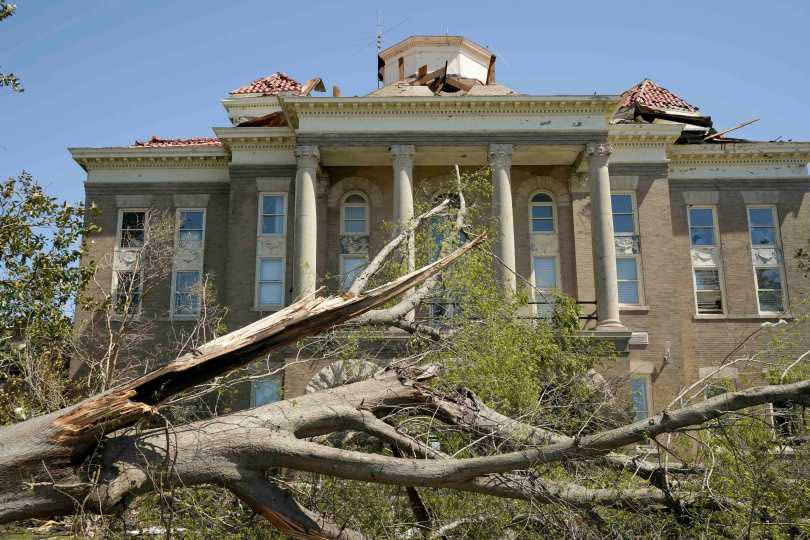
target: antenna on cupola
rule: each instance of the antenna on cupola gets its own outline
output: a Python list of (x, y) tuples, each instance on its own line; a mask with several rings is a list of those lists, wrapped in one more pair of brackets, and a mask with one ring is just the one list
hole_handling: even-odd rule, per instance
[(378, 56), (378, 79), (377, 83), (379, 89), (382, 85), (382, 77), (380, 76), (380, 72), (381, 68), (380, 63), (381, 61), (379, 55), (382, 49), (382, 35), (383, 31), (382, 22), (381, 10), (378, 8), (378, 13), (376, 29), (376, 45)]

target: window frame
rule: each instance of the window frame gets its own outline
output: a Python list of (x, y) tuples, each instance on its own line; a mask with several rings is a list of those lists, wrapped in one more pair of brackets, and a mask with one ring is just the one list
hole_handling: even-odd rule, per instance
[[(207, 213), (205, 208), (181, 207), (175, 209), (175, 249), (180, 249), (181, 216), (182, 212), (201, 212), (202, 214), (201, 239), (199, 248), (199, 252), (203, 250), (205, 245), (206, 237)], [(197, 229), (189, 229), (192, 230), (199, 230)]]
[(195, 269), (172, 270), (171, 283), (170, 319), (175, 320), (191, 320), (199, 317), (201, 310), (201, 299), (198, 294), (197, 310), (189, 313), (177, 313), (177, 275), (180, 273), (191, 273), (193, 272), (198, 274), (197, 280), (197, 284), (201, 283), (203, 275), (201, 270)]
[(117, 225), (116, 240), (115, 249), (119, 250), (134, 251), (141, 249), (143, 247), (126, 247), (122, 246), (123, 232), (122, 225), (123, 227), (123, 217), (124, 213), (136, 213), (140, 212), (144, 214), (143, 227), (144, 225), (144, 244), (147, 240), (148, 220), (149, 212), (149, 208), (118, 208)]
[[(126, 270), (113, 270), (112, 275), (112, 282), (111, 287), (112, 297), (112, 314), (114, 320), (121, 320), (128, 316), (135, 320), (139, 320), (143, 309), (143, 276), (141, 271)], [(135, 311), (128, 314), (118, 310), (117, 308), (118, 288), (119, 274), (123, 273), (128, 273), (137, 275), (139, 300)]]
[(633, 379), (640, 379), (645, 381), (645, 389), (647, 408), (647, 415), (645, 418), (641, 419), (634, 417), (633, 422), (638, 422), (646, 420), (653, 416), (652, 385), (652, 378), (650, 374), (646, 373), (630, 373), (630, 399), (634, 414), (636, 413), (635, 404), (633, 400)]
[[(551, 292), (555, 290), (559, 290), (560, 278), (560, 265), (557, 255), (531, 255), (531, 273), (530, 277), (533, 288), (534, 286), (533, 294), (534, 302), (541, 302), (538, 296), (545, 293), (545, 291)], [(552, 288), (543, 288), (538, 286), (537, 281), (537, 276), (535, 270), (535, 259), (551, 259), (554, 266), (554, 276), (555, 286)], [(543, 310), (549, 310), (549, 316), (553, 309), (553, 304), (541, 304), (537, 303), (533, 306), (536, 315), (540, 316), (544, 315)]]
[[(272, 257), (258, 257), (256, 261), (255, 270), (254, 301), (255, 309), (259, 311), (277, 311), (285, 306), (287, 297), (286, 284), (286, 257)], [(261, 298), (260, 289), (262, 283), (275, 283), (275, 281), (261, 281), (261, 265), (263, 261), (281, 261), (281, 276), (279, 281), (281, 288), (281, 304), (264, 304), (260, 303)]]
[[(709, 247), (717, 250), (717, 257), (721, 264), (710, 267), (703, 267), (697, 268), (690, 262), (692, 276), (694, 307), (696, 315), (726, 315), (728, 309), (725, 288), (725, 280), (722, 255), (722, 248), (719, 235), (719, 227), (718, 214), (716, 205), (687, 205), (687, 217), (688, 231), (690, 246), (690, 260), (691, 258), (691, 250), (696, 249)], [(718, 273), (718, 280), (720, 292), (722, 309), (721, 313), (705, 313), (700, 312), (698, 304), (698, 291), (696, 273), (697, 270), (716, 270)], [(703, 244), (696, 246), (692, 244), (692, 224), (691, 209), (707, 209), (711, 211), (712, 217), (712, 233), (713, 243), (710, 245)], [(699, 291), (708, 291), (706, 288)]]
[[(629, 196), (631, 200), (633, 223), (633, 233), (617, 233), (614, 227), (614, 236), (634, 236), (639, 237), (638, 209), (636, 197), (636, 193), (633, 191), (610, 191), (610, 196), (616, 195)], [(612, 200), (611, 203), (611, 225), (613, 221), (613, 217), (616, 213), (613, 209)], [(619, 215), (626, 215), (624, 212)]]
[[(284, 400), (284, 391), (283, 378), (276, 376), (271, 376), (252, 380), (251, 382), (250, 407), (252, 409), (261, 406), (268, 405), (272, 403), (276, 403)], [(274, 381), (278, 383), (278, 401), (270, 402), (259, 405), (256, 404), (256, 385), (266, 381)]]
[(370, 261), (368, 254), (356, 253), (354, 254), (341, 254), (339, 257), (339, 275), (340, 281), (339, 290), (343, 292), (347, 291), (351, 286), (351, 284), (345, 285), (345, 276), (346, 272), (345, 267), (345, 261), (351, 259), (356, 259), (365, 261), (366, 267)]
[[(782, 248), (781, 229), (779, 221), (779, 215), (777, 206), (773, 204), (753, 204), (745, 206), (748, 229), (748, 238), (757, 307), (758, 314), (765, 315), (781, 315), (787, 313), (788, 299), (785, 271), (784, 265), (782, 259)], [(771, 246), (776, 250), (777, 256), (777, 266), (758, 265), (754, 261), (754, 246), (752, 237), (753, 229), (750, 212), (751, 209), (769, 209), (773, 220), (774, 235), (775, 243)], [(781, 287), (781, 291), (782, 310), (778, 311), (763, 310), (760, 301), (759, 295), (760, 291), (772, 291), (777, 289), (762, 289), (759, 285), (759, 279), (757, 273), (758, 269), (764, 269), (777, 270), (779, 274)], [(759, 245), (756, 247), (769, 247), (772, 245)]]
[[(636, 280), (638, 291), (638, 303), (619, 303), (620, 308), (625, 307), (643, 306), (646, 305), (646, 297), (644, 289), (644, 284), (643, 267), (641, 255), (641, 248), (638, 209), (636, 194), (634, 191), (625, 191), (611, 191), (610, 196), (616, 195), (629, 196), (631, 201), (632, 208), (633, 228), (633, 233), (617, 233), (613, 230), (614, 239), (617, 237), (634, 237), (638, 239), (639, 249), (639, 253), (628, 255), (616, 255), (617, 267), (617, 291), (619, 282), (618, 269), (618, 259), (630, 259), (634, 260), (636, 269)], [(611, 223), (612, 223), (614, 212), (611, 199)], [(620, 215), (627, 215), (623, 213)]]
[[(341, 198), (340, 211), (340, 234), (346, 236), (364, 236), (369, 235), (370, 225), (370, 209), (369, 198), (364, 192), (357, 190), (353, 190), (345, 193)], [(345, 227), (346, 217), (346, 208), (349, 207), (357, 208), (361, 207), (365, 209), (365, 213), (364, 228), (363, 232), (347, 232)], [(347, 199), (353, 195), (357, 195), (361, 197), (364, 202), (362, 205), (358, 203), (346, 203)]]
[[(288, 194), (285, 192), (259, 192), (258, 195), (257, 232), (257, 236), (272, 237), (285, 237), (287, 233), (287, 224), (289, 208), (288, 207)], [(282, 204), (283, 214), (264, 214), (263, 209), (264, 205), (263, 204), (264, 198), (268, 196), (277, 196), (282, 198)], [(272, 216), (282, 216), (282, 232), (266, 233), (263, 230), (263, 218), (265, 215)]]
[[(532, 235), (536, 234), (541, 235), (554, 235), (558, 233), (556, 201), (553, 194), (545, 190), (538, 190), (531, 193), (528, 199), (528, 216), (529, 234)], [(548, 231), (535, 231), (533, 228), (534, 219), (547, 219), (545, 218), (533, 218), (533, 209), (535, 206), (540, 207), (550, 207), (552, 212), (551, 218), (552, 224), (552, 230)], [(548, 202), (533, 202), (534, 196), (541, 195), (546, 195), (552, 200)]]

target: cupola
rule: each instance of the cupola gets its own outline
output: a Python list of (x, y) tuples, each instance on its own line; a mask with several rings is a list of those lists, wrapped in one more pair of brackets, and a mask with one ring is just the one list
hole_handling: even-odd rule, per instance
[(461, 36), (412, 36), (380, 52), (378, 58), (378, 78), (386, 86), (413, 76), (418, 77), (424, 74), (447, 67), (446, 75), (478, 80), (481, 84), (494, 83), (494, 65), (495, 55), (482, 46)]

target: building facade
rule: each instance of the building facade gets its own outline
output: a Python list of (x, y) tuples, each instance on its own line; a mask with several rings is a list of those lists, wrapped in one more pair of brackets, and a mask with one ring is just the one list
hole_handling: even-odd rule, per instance
[[(160, 328), (195, 318), (198, 302), (190, 288), (204, 273), (212, 276), (231, 329), (249, 323), (314, 290), (325, 274), (350, 276), (388, 239), (383, 222), (406, 223), (413, 215), (413, 191), (446, 175), (452, 165), (474, 168), (490, 165), (493, 185), (492, 211), (498, 222), (496, 256), (540, 289), (558, 289), (583, 302), (595, 302), (597, 318), (585, 330), (616, 342), (624, 352), (613, 370), (628, 377), (638, 415), (666, 406), (683, 387), (713, 371), (745, 336), (765, 323), (793, 317), (809, 285), (791, 255), (810, 239), (810, 143), (746, 141), (716, 132), (709, 117), (679, 97), (646, 79), (621, 95), (529, 95), (511, 89), (495, 81), (495, 55), (463, 37), (414, 36), (381, 52), (378, 59), (381, 87), (363, 97), (342, 97), (335, 86), (331, 97), (311, 95), (324, 87), (316, 77), (303, 85), (280, 72), (233, 91), (222, 101), (230, 125), (212, 128), (216, 137), (182, 140), (157, 138), (125, 147), (70, 149), (75, 161), (86, 170), (86, 200), (100, 209), (95, 221), (103, 229), (91, 246), (91, 257), (110, 256), (113, 264), (97, 277), (113, 290), (130, 281), (127, 252), (137, 249), (147, 208), (162, 208), (176, 213), (177, 249), (170, 282), (137, 307)], [(287, 369), (281, 389), (277, 380), (255, 383), (253, 403), (301, 393), (323, 365), (301, 365)], [(513, 273), (501, 277), (507, 289), (520, 287)], [(716, 375), (733, 380), (740, 376), (734, 367)]]

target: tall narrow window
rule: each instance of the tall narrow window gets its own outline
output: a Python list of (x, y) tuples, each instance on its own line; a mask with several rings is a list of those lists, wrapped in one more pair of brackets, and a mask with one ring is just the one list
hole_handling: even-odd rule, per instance
[(262, 194), (260, 197), (260, 228), (261, 234), (268, 235), (283, 235), (285, 230), (286, 204), (286, 194)]
[(341, 211), (342, 217), (341, 234), (358, 235), (365, 235), (369, 234), (368, 221), (368, 202), (365, 196), (359, 193), (352, 193), (347, 195), (344, 199)]
[(119, 271), (115, 273), (115, 288), (114, 305), (116, 313), (123, 315), (135, 315), (139, 313), (141, 305), (141, 288), (140, 277), (137, 272), (129, 271)]
[(696, 310), (698, 314), (724, 314), (724, 298), (722, 282), (722, 271), (720, 246), (716, 232), (716, 223), (714, 207), (688, 207), (688, 216), (695, 297)]
[(342, 255), (340, 261), (341, 265), (340, 272), (342, 277), (341, 282), (341, 290), (348, 290), (354, 281), (368, 263), (368, 257), (365, 255)]
[(781, 259), (781, 253), (775, 208), (771, 206), (748, 207), (748, 217), (753, 264), (757, 294), (758, 308), (760, 313), (782, 313), (785, 309), (783, 270)]
[(282, 306), (284, 301), (283, 288), (283, 260), (278, 258), (260, 259), (259, 262), (257, 286), (257, 301), (258, 307), (275, 308)]
[(145, 211), (139, 210), (122, 210), (120, 213), (120, 225), (119, 246), (122, 248), (141, 248), (145, 241)]
[(178, 247), (188, 250), (198, 250), (203, 247), (204, 231), (204, 210), (178, 210)]
[(619, 303), (628, 305), (641, 304), (642, 298), (640, 248), (634, 198), (632, 194), (611, 194), (612, 214), (616, 251), (616, 259)]
[(531, 200), (530, 211), (531, 233), (551, 233), (555, 232), (554, 206), (552, 198), (548, 194), (542, 193), (538, 193), (533, 196)]
[(537, 307), (536, 311), (539, 316), (546, 317), (553, 313), (553, 307), (554, 298), (551, 293), (557, 286), (556, 257), (533, 257), (533, 278), (535, 289), (535, 300)]
[(635, 422), (648, 418), (651, 414), (650, 410), (651, 404), (650, 376), (645, 374), (633, 374), (630, 381), (631, 385), (631, 398), (634, 417)]
[(175, 271), (174, 292), (174, 301), (173, 314), (177, 316), (193, 316), (198, 314), (200, 310), (200, 271)]

